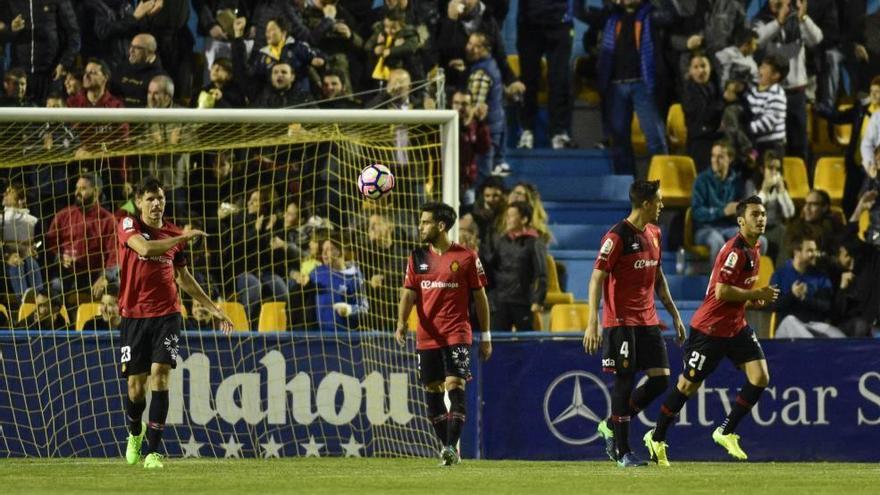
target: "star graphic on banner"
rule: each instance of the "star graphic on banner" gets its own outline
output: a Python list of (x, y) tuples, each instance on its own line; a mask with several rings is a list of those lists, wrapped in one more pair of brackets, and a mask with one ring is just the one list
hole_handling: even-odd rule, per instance
[(268, 442), (260, 444), (264, 452), (264, 458), (268, 458), (272, 457), (281, 458), (280, 450), (284, 445), (276, 442), (274, 436), (270, 436)]
[(195, 439), (192, 433), (187, 443), (181, 443), (180, 445), (183, 450), (183, 458), (191, 457), (200, 458), (200, 450), (204, 443), (198, 442)]
[(320, 449), (324, 447), (325, 444), (316, 442), (314, 436), (310, 435), (308, 443), (299, 443), (305, 450), (305, 457), (309, 457), (312, 456), (316, 457), (320, 457)]
[(340, 445), (345, 451), (345, 457), (362, 457), (360, 450), (364, 448), (364, 444), (357, 442), (353, 434), (352, 433), (348, 442)]
[(225, 451), (224, 458), (241, 458), (241, 449), (243, 445), (236, 441), (233, 435), (230, 434), (229, 441), (223, 444), (222, 447)]

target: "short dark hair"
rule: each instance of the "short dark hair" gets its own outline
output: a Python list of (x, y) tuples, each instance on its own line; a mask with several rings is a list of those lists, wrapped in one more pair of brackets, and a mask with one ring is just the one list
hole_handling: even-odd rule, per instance
[(657, 195), (660, 185), (660, 181), (658, 180), (651, 181), (638, 179), (631, 184), (629, 191), (629, 196), (632, 207), (640, 207), (643, 202), (653, 200)]
[(490, 188), (499, 189), (503, 193), (507, 193), (508, 191), (503, 179), (498, 176), (489, 176), (481, 183), (478, 190), (480, 195), (485, 189)]
[(802, 249), (803, 243), (807, 241), (811, 241), (818, 242), (818, 238), (814, 233), (812, 229), (803, 229), (791, 237), (790, 246), (792, 252)]
[(23, 69), (19, 67), (15, 67), (7, 71), (4, 77), (4, 79), (14, 78), (18, 79), (23, 78), (27, 78), (27, 72)]
[(428, 202), (421, 207), (420, 212), (428, 212), (432, 214), (433, 218), (436, 222), (443, 222), (445, 226), (445, 231), (449, 231), (456, 221), (457, 215), (453, 207), (442, 202), (433, 201), (435, 202)]
[(737, 218), (744, 217), (747, 209), (748, 205), (763, 205), (763, 201), (758, 195), (753, 195), (749, 197), (739, 201), (737, 204), (736, 213)]
[(732, 160), (735, 156), (735, 148), (729, 140), (725, 139), (720, 139), (713, 142), (712, 147), (720, 146), (724, 148), (727, 152), (728, 156)]
[(751, 29), (744, 27), (740, 27), (735, 30), (733, 36), (733, 44), (738, 47), (750, 42), (754, 39), (758, 38), (757, 32)]
[(762, 158), (762, 162), (765, 167), (769, 162), (776, 160), (782, 161), (782, 157), (779, 152), (773, 149), (769, 149), (764, 152)]
[(143, 178), (136, 188), (136, 196), (141, 197), (148, 192), (153, 193), (157, 192), (161, 189), (164, 189), (160, 181), (152, 176), (148, 176)]
[(691, 52), (688, 58), (688, 66), (692, 63), (694, 59), (699, 58), (704, 58), (708, 60), (710, 58), (709, 57), (706, 52), (705, 52), (701, 50), (696, 50)]
[(787, 60), (778, 55), (773, 54), (769, 54), (764, 57), (761, 63), (763, 64), (765, 63), (771, 66), (775, 72), (779, 75), (779, 80), (782, 81), (787, 77), (789, 70), (789, 64)]
[(870, 86), (880, 86), (880, 75), (873, 77), (870, 83)]
[(523, 201), (515, 201), (508, 204), (506, 208), (516, 208), (521, 216), (531, 223), (533, 213), (533, 209), (527, 202)]
[(234, 74), (233, 64), (230, 58), (226, 57), (219, 57), (214, 60), (213, 65), (218, 65), (229, 73)]
[(814, 189), (809, 192), (811, 193), (815, 193), (819, 195), (822, 200), (823, 206), (828, 207), (831, 205), (831, 200), (830, 196), (828, 192), (822, 189)]
[(285, 18), (281, 17), (272, 17), (266, 21), (266, 26), (270, 22), (274, 22), (282, 32), (286, 33), (290, 33), (290, 28), (289, 24)]
[(401, 9), (396, 8), (394, 9), (388, 9), (385, 14), (383, 18), (393, 22), (397, 22), (402, 25), (406, 25), (406, 12)]
[(108, 83), (111, 78), (111, 71), (109, 65), (103, 60), (98, 58), (92, 57), (87, 60), (86, 65), (90, 64), (94, 64), (100, 66), (102, 72), (108, 81)]

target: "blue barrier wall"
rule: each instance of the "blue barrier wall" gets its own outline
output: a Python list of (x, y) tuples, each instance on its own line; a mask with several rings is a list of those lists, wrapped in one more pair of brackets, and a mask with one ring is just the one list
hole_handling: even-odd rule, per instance
[[(737, 431), (751, 461), (804, 461), (809, 460), (880, 461), (880, 344), (874, 339), (858, 340), (807, 340), (790, 342), (762, 341), (769, 364), (771, 383), (751, 416), (744, 419)], [(571, 340), (550, 339), (497, 342), (494, 358), (480, 367), (474, 393), (482, 407), (482, 423), (472, 455), (493, 459), (605, 459), (603, 443), (596, 433), (597, 422), (610, 413), (612, 376), (600, 373), (600, 357), (585, 355), (579, 337)], [(721, 424), (744, 381), (744, 374), (725, 362), (708, 380), (697, 396), (691, 398), (668, 436), (671, 460), (725, 460), (728, 456), (711, 440), (711, 432)], [(662, 397), (632, 422), (631, 447), (644, 454), (641, 437), (653, 425)], [(681, 368), (681, 349), (671, 341), (668, 345), (674, 381)]]
[[(182, 335), (180, 369), (173, 374), (165, 447), (169, 454), (232, 457), (301, 456), (316, 452), (322, 455), (435, 455), (437, 446), (424, 414), (412, 347), (398, 348), (389, 334), (349, 334), (337, 338), (297, 333), (218, 335), (186, 332)], [(579, 338), (536, 333), (514, 337), (496, 334), (494, 356), (488, 363), (473, 363), (474, 379), (468, 386), (468, 420), (461, 447), (466, 457), (493, 459), (604, 459), (603, 445), (595, 433), (596, 423), (610, 412), (609, 376), (600, 373), (599, 357), (584, 355)], [(126, 435), (122, 400), (125, 383), (119, 378), (114, 334), (83, 332), (44, 333), (0, 332), (0, 456), (78, 456), (113, 457), (121, 455)], [(799, 461), (807, 460), (880, 461), (880, 343), (876, 340), (763, 342), (770, 366), (771, 385), (752, 415), (741, 423), (742, 444), (752, 460)], [(720, 460), (726, 458), (710, 437), (712, 429), (721, 423), (744, 377), (728, 364), (722, 364), (696, 397), (691, 399), (669, 437), (672, 460)], [(659, 402), (633, 421), (632, 446), (640, 450), (640, 439), (656, 415)], [(681, 369), (679, 347), (669, 344), (673, 374)]]

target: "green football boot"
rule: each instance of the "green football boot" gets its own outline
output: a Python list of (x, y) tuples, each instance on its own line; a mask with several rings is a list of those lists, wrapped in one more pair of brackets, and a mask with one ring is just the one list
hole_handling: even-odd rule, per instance
[(650, 459), (658, 464), (658, 466), (665, 467), (670, 467), (670, 464), (668, 460), (666, 451), (668, 446), (665, 441), (654, 441), (652, 437), (654, 430), (647, 431), (643, 438), (643, 439), (649, 453)]
[(748, 458), (747, 454), (743, 451), (739, 444), (740, 436), (732, 433), (728, 434), (723, 434), (723, 429), (720, 427), (714, 430), (712, 437), (715, 442), (726, 449), (729, 455), (738, 460), (747, 460)]
[(147, 455), (144, 460), (144, 469), (160, 469), (164, 467), (162, 461), (162, 456), (155, 452), (154, 452)]
[(140, 460), (141, 450), (147, 427), (145, 423), (142, 422), (141, 433), (137, 436), (129, 434), (127, 443), (126, 454), (126, 460), (129, 465), (134, 465)]

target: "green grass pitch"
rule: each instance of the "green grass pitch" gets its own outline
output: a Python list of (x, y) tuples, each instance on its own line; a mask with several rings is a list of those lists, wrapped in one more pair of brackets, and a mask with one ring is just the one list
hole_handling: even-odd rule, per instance
[(440, 468), (434, 459), (373, 459), (313, 458), (256, 460), (166, 459), (164, 470), (147, 472), (139, 465), (130, 467), (121, 459), (0, 459), (0, 492), (7, 495), (39, 493), (63, 495), (109, 493), (138, 495), (152, 493), (165, 495), (306, 493), (311, 494), (480, 494), (500, 493), (549, 494), (699, 494), (806, 494), (829, 493), (848, 495), (878, 493), (879, 464), (814, 463), (674, 463), (670, 470), (656, 467), (623, 470), (608, 462), (465, 461), (459, 466)]

